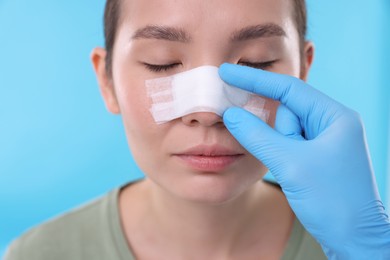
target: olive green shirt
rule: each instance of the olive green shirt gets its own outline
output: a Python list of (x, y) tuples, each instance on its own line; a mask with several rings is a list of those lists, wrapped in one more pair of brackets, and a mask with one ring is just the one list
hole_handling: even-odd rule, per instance
[[(100, 260), (134, 260), (135, 258), (129, 247), (121, 226), (118, 204), (118, 195), (121, 188), (117, 188), (106, 195), (105, 196), (47, 222), (30, 230), (11, 244), (5, 256), (5, 260), (79, 260), (83, 259)], [(304, 229), (298, 220), (295, 221), (287, 246), (284, 253), (283, 260), (297, 259), (298, 260), (313, 259), (320, 260), (326, 258), (320, 246)]]

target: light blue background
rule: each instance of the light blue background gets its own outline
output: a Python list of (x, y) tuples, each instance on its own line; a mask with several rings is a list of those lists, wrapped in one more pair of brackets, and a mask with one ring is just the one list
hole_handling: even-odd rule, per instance
[[(30, 227), (106, 192), (110, 189), (125, 182), (142, 176), (134, 163), (128, 150), (120, 117), (109, 114), (104, 107), (89, 60), (90, 51), (94, 46), (103, 44), (102, 29), (102, 18), (104, 1), (0, 0), (0, 256), (9, 242)], [(317, 50), (316, 57), (310, 79), (310, 83), (334, 98), (360, 112), (365, 122), (373, 162), (382, 198), (386, 200), (386, 173), (390, 168), (387, 164), (389, 140), (390, 60), (390, 3), (386, 0), (362, 1), (325, 1), (309, 0), (308, 5), (310, 19), (309, 24), (310, 29), (309, 38), (315, 42)]]

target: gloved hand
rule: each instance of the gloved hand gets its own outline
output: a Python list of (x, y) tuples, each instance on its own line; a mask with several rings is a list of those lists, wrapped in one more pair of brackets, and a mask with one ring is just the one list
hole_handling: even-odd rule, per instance
[(379, 196), (367, 147), (363, 125), (357, 113), (330, 98), (296, 78), (232, 64), (223, 64), (219, 70), (220, 77), (227, 83), (272, 99), (280, 101), (274, 129), (252, 114), (240, 108), (230, 108), (223, 115), (224, 123), (233, 136), (252, 154), (270, 170), (281, 187), (293, 211), (309, 233), (320, 243), (326, 255), (331, 259), (390, 259), (390, 223)]

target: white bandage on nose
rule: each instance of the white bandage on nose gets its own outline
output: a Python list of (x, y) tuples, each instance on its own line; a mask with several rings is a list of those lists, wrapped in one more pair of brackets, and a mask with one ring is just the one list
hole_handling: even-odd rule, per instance
[(229, 85), (219, 78), (218, 67), (212, 66), (203, 66), (167, 77), (146, 80), (147, 93), (152, 102), (150, 110), (155, 121), (158, 125), (195, 112), (212, 112), (222, 117), (224, 111), (230, 107), (240, 107), (251, 112), (265, 121), (268, 119), (269, 113), (264, 107), (266, 100), (259, 96), (254, 94)]

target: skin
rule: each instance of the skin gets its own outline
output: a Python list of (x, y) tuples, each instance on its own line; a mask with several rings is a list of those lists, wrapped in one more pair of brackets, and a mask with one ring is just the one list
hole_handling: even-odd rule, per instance
[[(137, 259), (161, 259), (162, 254), (167, 259), (260, 259), (280, 259), (287, 243), (293, 222), (294, 216), (283, 194), (278, 188), (261, 181), (267, 169), (241, 146), (226, 129), (221, 118), (213, 113), (194, 113), (161, 125), (155, 123), (149, 111), (150, 102), (146, 94), (145, 80), (170, 75), (204, 65), (218, 66), (224, 62), (236, 63), (276, 61), (265, 69), (306, 79), (313, 57), (313, 45), (306, 42), (303, 57), (300, 56), (298, 35), (292, 17), (292, 7), (288, 0), (219, 0), (205, 1), (189, 0), (185, 1), (165, 0), (125, 0), (121, 9), (122, 15), (114, 46), (112, 76), (106, 72), (105, 50), (101, 48), (94, 49), (91, 58), (107, 109), (113, 113), (122, 115), (129, 146), (136, 161), (146, 176), (144, 180), (128, 186), (121, 191), (119, 199), (120, 214), (125, 235)], [(237, 161), (219, 173), (203, 173), (190, 168), (173, 155), (200, 144), (214, 145), (218, 144), (244, 155)], [(149, 25), (169, 26), (182, 29), (190, 36), (191, 41), (181, 42), (139, 37), (133, 40), (134, 32)], [(273, 23), (285, 30), (286, 36), (264, 37), (235, 42), (230, 42), (231, 34), (248, 26)], [(179, 63), (175, 68), (160, 72), (152, 72), (142, 63), (155, 64), (166, 64)], [(272, 110), (268, 124), (273, 125), (278, 104), (268, 99), (267, 109)]]

